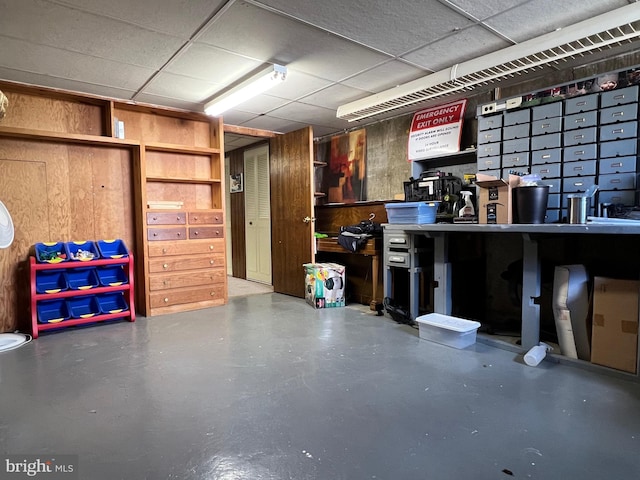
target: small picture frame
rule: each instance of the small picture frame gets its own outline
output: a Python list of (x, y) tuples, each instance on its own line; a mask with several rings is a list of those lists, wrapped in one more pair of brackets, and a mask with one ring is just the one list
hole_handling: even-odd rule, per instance
[(230, 177), (230, 193), (234, 193), (243, 192), (243, 176), (242, 172), (237, 174), (231, 174)]

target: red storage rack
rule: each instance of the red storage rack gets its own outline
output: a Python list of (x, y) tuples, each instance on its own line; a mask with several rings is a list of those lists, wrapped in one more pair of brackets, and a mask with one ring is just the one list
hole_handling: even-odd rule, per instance
[[(39, 336), (39, 332), (104, 321), (121, 318), (126, 318), (131, 322), (135, 322), (134, 283), (134, 260), (133, 255), (129, 253), (126, 257), (114, 259), (102, 259), (87, 261), (71, 261), (54, 264), (44, 263), (38, 263), (33, 255), (29, 258), (30, 267), (30, 301), (32, 330), (32, 335), (34, 339)], [(126, 299), (129, 306), (129, 310), (111, 314), (100, 314), (87, 318), (70, 319), (57, 323), (39, 323), (37, 311), (38, 302), (55, 299), (59, 299), (116, 292), (122, 292)], [(36, 292), (36, 272), (46, 270), (57, 270), (64, 271), (70, 269), (105, 266), (106, 265), (123, 265), (129, 281), (120, 285), (104, 287), (100, 286), (84, 290), (67, 290), (56, 293), (45, 293), (41, 294)]]

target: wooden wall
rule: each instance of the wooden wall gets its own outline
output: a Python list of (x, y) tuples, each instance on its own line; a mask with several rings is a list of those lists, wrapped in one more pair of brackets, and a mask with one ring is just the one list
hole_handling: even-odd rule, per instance
[[(232, 261), (233, 276), (239, 278), (246, 279), (246, 264), (245, 217), (245, 196), (244, 191), (230, 194), (230, 202), (229, 213), (231, 217)], [(235, 174), (244, 173), (244, 149), (238, 149), (229, 153), (229, 175)]]
[(29, 290), (27, 262), (32, 246), (37, 242), (57, 241), (90, 240), (121, 238), (131, 249), (134, 245), (132, 212), (133, 200), (131, 173), (131, 153), (128, 149), (71, 145), (41, 141), (19, 140), (3, 138), (0, 142), (0, 199), (7, 207), (14, 223), (15, 235), (13, 244), (8, 248), (0, 251), (0, 308), (3, 313), (0, 317), (0, 332), (12, 331), (27, 324)]

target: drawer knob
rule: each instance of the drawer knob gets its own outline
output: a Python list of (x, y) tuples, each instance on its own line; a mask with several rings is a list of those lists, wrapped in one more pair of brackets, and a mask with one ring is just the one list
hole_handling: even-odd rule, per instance
[(218, 230), (216, 230), (215, 233), (216, 236), (219, 236), (220, 235), (220, 231)]
[(212, 246), (211, 244), (209, 247), (210, 250), (213, 250), (214, 248), (213, 244)]
[(215, 292), (211, 291), (213, 292), (210, 292), (210, 296), (213, 296), (211, 297), (215, 296)]
[(195, 231), (194, 234), (195, 235), (197, 236), (199, 234), (198, 231)]
[(216, 216), (214, 217), (216, 222), (219, 221), (220, 221), (220, 217)]
[(165, 297), (164, 300), (165, 303), (168, 303), (169, 301), (168, 297)]
[(169, 267), (168, 264), (164, 263), (166, 264), (163, 264), (163, 268), (165, 268), (165, 269)]
[(167, 249), (165, 248), (163, 248), (162, 251), (163, 254), (166, 254), (167, 253)]
[(158, 235), (155, 231), (153, 234), (154, 238), (155, 237)]
[(199, 219), (197, 218), (199, 217), (195, 216), (193, 217), (194, 221), (197, 221)]
[(176, 235), (177, 235), (179, 238), (181, 234), (179, 231)]
[(168, 281), (164, 280), (166, 281), (163, 281), (163, 285), (166, 286), (168, 285)]
[(153, 221), (157, 221), (157, 217), (153, 217)]
[(210, 264), (213, 265), (214, 264), (214, 260), (210, 260)]

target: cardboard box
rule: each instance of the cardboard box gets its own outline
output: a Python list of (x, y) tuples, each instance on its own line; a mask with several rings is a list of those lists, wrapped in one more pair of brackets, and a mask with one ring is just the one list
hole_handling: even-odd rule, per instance
[(305, 269), (305, 300), (315, 308), (345, 307), (345, 266), (334, 263), (310, 263), (302, 265)]
[(476, 184), (479, 188), (478, 211), (478, 222), (481, 224), (511, 224), (513, 217), (512, 212), (513, 208), (512, 195), (512, 189), (520, 184), (520, 177), (516, 175), (510, 175), (507, 180), (479, 173), (476, 176)]
[(638, 307), (640, 282), (635, 280), (623, 280), (600, 277), (594, 277), (593, 306), (593, 316), (591, 358), (592, 363), (598, 364), (636, 374), (638, 339)]

